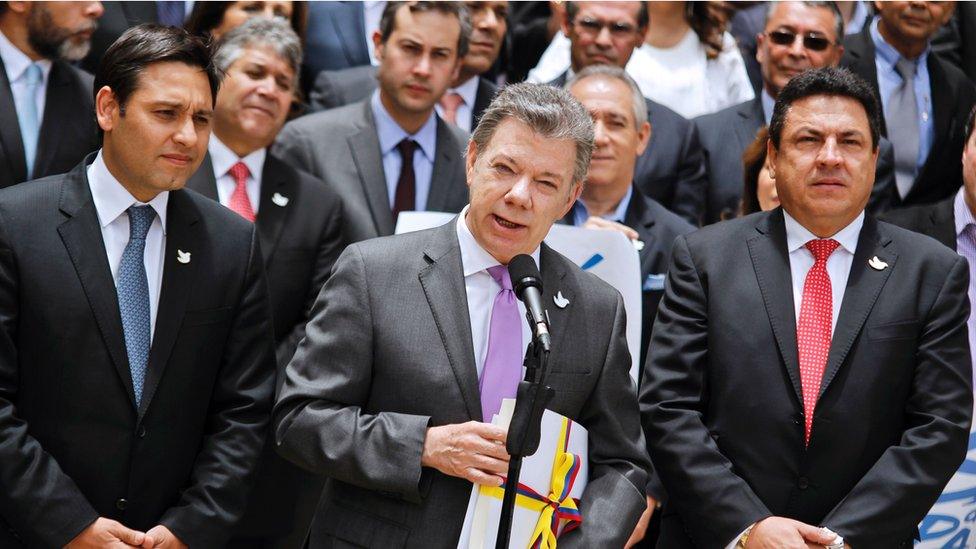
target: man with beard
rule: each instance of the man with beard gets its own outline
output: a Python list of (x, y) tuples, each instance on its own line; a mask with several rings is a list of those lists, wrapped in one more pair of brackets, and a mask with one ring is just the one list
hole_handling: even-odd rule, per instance
[(2, 2), (0, 6), (0, 187), (7, 187), (28, 180), (68, 171), (99, 145), (92, 95), (93, 77), (69, 64), (84, 57), (90, 48), (90, 38), (103, 11), (101, 2)]

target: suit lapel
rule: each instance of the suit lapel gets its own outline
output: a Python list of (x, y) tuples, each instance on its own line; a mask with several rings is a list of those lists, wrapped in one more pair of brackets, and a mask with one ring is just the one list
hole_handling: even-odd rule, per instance
[[(846, 55), (850, 55), (848, 68), (866, 80), (876, 95), (879, 107), (883, 106), (880, 97), (874, 44), (870, 34), (870, 24), (865, 24), (863, 30), (858, 34), (849, 36), (845, 41)], [(883, 112), (881, 117), (882, 133), (887, 136)]]
[[(866, 216), (859, 238), (839, 315), (832, 338), (828, 361), (821, 384), (820, 395), (823, 394), (847, 356), (853, 343), (857, 338), (882, 289), (890, 274), (896, 268), (897, 254), (892, 250), (887, 250), (886, 246), (892, 240), (880, 232), (880, 227), (873, 217)], [(869, 267), (868, 261), (876, 256), (883, 262), (889, 266), (879, 271)]]
[(212, 160), (208, 152), (197, 171), (193, 174), (187, 182), (186, 187), (212, 200), (219, 201), (219, 196), (217, 190), (216, 182)]
[(164, 372), (184, 315), (189, 294), (194, 282), (194, 276), (197, 262), (180, 263), (177, 259), (178, 251), (193, 253), (197, 251), (194, 244), (205, 241), (201, 226), (197, 224), (198, 213), (186, 191), (171, 191), (167, 208), (167, 227), (163, 266), (163, 276), (152, 344), (149, 355), (147, 372), (139, 414), (140, 418), (144, 415), (152, 399)]
[(17, 117), (17, 113), (4, 64), (0, 58), (0, 139), (7, 162), (6, 168), (12, 178), (11, 182), (17, 182), (25, 180), (27, 171), (25, 156), (19, 124)]
[(447, 205), (451, 200), (451, 192), (457, 192), (457, 181), (454, 181), (456, 166), (462, 160), (457, 153), (462, 148), (456, 145), (454, 136), (446, 123), (437, 116), (437, 132), (435, 158), (428, 197), (425, 211), (448, 211)]
[(54, 161), (61, 137), (65, 132), (63, 125), (68, 123), (74, 119), (72, 111), (78, 107), (68, 93), (70, 89), (70, 79), (67, 73), (71, 69), (60, 62), (54, 62), (52, 67), (46, 92), (45, 109), (39, 132), (33, 174), (49, 173), (48, 164)]
[(295, 196), (296, 182), (288, 176), (288, 167), (269, 154), (266, 157), (262, 173), (260, 205), (256, 220), (256, 227), (262, 252), (267, 263), (271, 261), (288, 214), (295, 206), (293, 202)]
[[(929, 172), (942, 170), (943, 166), (935, 164), (942, 159), (936, 152), (947, 146), (946, 141), (962, 130), (956, 130), (957, 123), (954, 117), (954, 109), (955, 103), (947, 75), (937, 56), (929, 54), (927, 64), (930, 77), (930, 88), (934, 130), (934, 138), (928, 157), (920, 169), (915, 181), (919, 182), (927, 179)], [(917, 194), (929, 191), (918, 185), (913, 185), (903, 202), (909, 202), (914, 200)]]
[(639, 253), (642, 284), (650, 273), (650, 262), (647, 260), (651, 253), (657, 246), (652, 229), (655, 221), (643, 198), (635, 187), (631, 197), (630, 203), (625, 214), (624, 224), (638, 232), (639, 238), (643, 245)]
[(58, 227), (58, 231), (76, 271), (113, 364), (134, 408), (135, 400), (119, 308), (117, 292), (108, 261), (99, 220), (89, 189), (84, 162), (63, 182), (59, 206), (68, 219)]
[[(369, 99), (363, 102), (366, 124), (355, 134), (348, 137), (348, 142), (353, 160), (356, 166), (363, 192), (371, 211), (376, 230), (379, 235), (391, 235), (394, 231), (394, 224), (392, 212), (390, 206), (376, 126), (372, 114)], [(437, 168), (435, 162), (435, 174)]]
[(364, 17), (362, 7), (359, 2), (341, 2), (342, 6), (345, 10), (345, 15), (351, 17), (351, 21), (339, 16), (337, 11), (330, 11), (330, 17), (338, 35), (341, 37), (340, 42), (350, 66), (356, 66), (363, 59), (369, 60), (366, 41), (373, 38), (364, 36)]
[(933, 227), (931, 234), (938, 240), (948, 247), (955, 250), (957, 245), (957, 236), (955, 222), (954, 204), (955, 196), (951, 198), (943, 201), (931, 208), (929, 218)]
[[(550, 365), (559, 363), (559, 350), (567, 348), (565, 341), (568, 323), (572, 313), (575, 301), (575, 290), (565, 279), (566, 272), (564, 264), (553, 250), (543, 242), (540, 248), (540, 268), (543, 286), (542, 303), (549, 321), (549, 325), (555, 357), (551, 357)], [(560, 294), (568, 303), (562, 308), (554, 306), (554, 297)], [(573, 363), (570, 359), (567, 364)]]
[(739, 118), (738, 123), (735, 128), (735, 132), (742, 150), (745, 150), (755, 139), (756, 133), (765, 123), (765, 116), (762, 105), (761, 99), (758, 97), (753, 100), (740, 106), (737, 111)]
[(497, 87), (489, 81), (479, 76), (479, 81), (474, 104), (472, 110), (472, 130), (476, 127), (480, 119), (482, 112), (487, 108), (497, 92)]
[(147, 1), (125, 1), (119, 3), (121, 6), (130, 27), (145, 23), (154, 23), (158, 22), (158, 14), (155, 2)]
[(451, 222), (433, 231), (431, 241), (424, 254), (428, 265), (420, 271), (419, 278), (441, 338), (469, 415), (472, 420), (482, 421), (483, 416), (471, 334), (460, 249), (455, 232), (455, 222)]
[(751, 258), (770, 324), (798, 401), (803, 403), (799, 371), (795, 314), (791, 270), (787, 247), (784, 219), (782, 210), (778, 208), (762, 217), (756, 227), (759, 234), (750, 238), (747, 242)]

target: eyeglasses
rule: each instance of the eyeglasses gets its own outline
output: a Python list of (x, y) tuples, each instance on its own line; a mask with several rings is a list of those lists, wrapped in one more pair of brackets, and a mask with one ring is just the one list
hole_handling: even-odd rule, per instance
[(622, 22), (606, 22), (588, 17), (583, 17), (574, 21), (574, 24), (578, 26), (581, 31), (588, 34), (598, 35), (606, 27), (613, 37), (629, 37), (636, 31), (636, 26)]
[[(831, 41), (827, 37), (812, 33), (802, 34), (802, 43), (805, 48), (814, 51), (823, 51), (831, 45)], [(794, 44), (798, 34), (794, 32), (785, 30), (776, 30), (765, 33), (773, 43), (783, 46), (788, 46)]]

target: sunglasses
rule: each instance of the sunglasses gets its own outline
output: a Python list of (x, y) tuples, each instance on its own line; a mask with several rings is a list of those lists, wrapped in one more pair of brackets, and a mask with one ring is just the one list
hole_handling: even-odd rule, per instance
[[(802, 35), (802, 43), (804, 48), (814, 51), (822, 51), (826, 49), (831, 45), (831, 41), (827, 38), (818, 34), (809, 33)], [(783, 46), (789, 46), (794, 44), (798, 34), (787, 30), (774, 30), (765, 34), (775, 44)]]

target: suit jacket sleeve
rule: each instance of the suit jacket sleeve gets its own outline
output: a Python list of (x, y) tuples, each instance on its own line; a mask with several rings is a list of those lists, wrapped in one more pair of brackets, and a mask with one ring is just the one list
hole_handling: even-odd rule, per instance
[(294, 122), (285, 125), (277, 137), (273, 147), (273, 153), (284, 162), (311, 174), (317, 174), (315, 161), (307, 137)]
[(214, 385), (206, 431), (188, 485), (178, 503), (164, 513), (160, 523), (166, 526), (184, 543), (191, 547), (219, 547), (231, 533), (231, 528), (243, 514), (260, 456), (268, 431), (268, 424), (273, 396), (275, 365), (268, 293), (256, 231), (252, 231), (252, 237), (241, 296), (235, 310), (232, 328), (226, 341), (220, 371)]
[(644, 487), (647, 481), (646, 471), (650, 465), (643, 447), (644, 443), (637, 410), (636, 389), (629, 373), (630, 355), (625, 332), (625, 310), (621, 295), (616, 294), (614, 322), (605, 362), (602, 368), (599, 380), (578, 420), (589, 431), (589, 481), (580, 501), (580, 509), (584, 519), (583, 526), (560, 539), (560, 547), (623, 547), (646, 506)]
[(311, 112), (332, 109), (346, 104), (341, 92), (341, 87), (336, 85), (333, 75), (335, 71), (322, 71), (315, 77), (315, 81), (312, 89), (309, 94), (309, 108)]
[(900, 201), (897, 192), (894, 174), (894, 158), (893, 147), (890, 141), (883, 138), (879, 144), (879, 155), (876, 167), (875, 180), (867, 207), (869, 212), (877, 216), (895, 207)]
[(824, 520), (824, 525), (841, 534), (850, 545), (893, 546), (907, 535), (891, 525), (914, 525), (933, 505), (943, 488), (965, 457), (968, 447), (973, 401), (971, 356), (968, 347), (967, 319), (970, 309), (967, 296), (968, 276), (966, 259), (957, 257), (923, 325), (917, 350), (913, 389), (905, 408), (905, 429), (899, 442), (889, 448)]
[(689, 534), (698, 547), (724, 547), (749, 525), (772, 514), (744, 480), (734, 473), (732, 464), (719, 450), (703, 421), (707, 406), (708, 390), (705, 377), (708, 366), (708, 322), (707, 289), (696, 266), (685, 236), (679, 236), (675, 242), (664, 295), (658, 310), (650, 345), (654, 352), (649, 360), (641, 390), (640, 407), (650, 456), (669, 496), (668, 503), (680, 513)]
[(19, 364), (17, 342), (19, 276), (15, 254), (11, 248), (2, 220), (0, 220), (0, 514), (13, 528), (31, 541), (38, 540), (45, 546), (62, 547), (98, 518), (98, 514), (71, 478), (67, 476), (56, 461), (29, 432), (28, 424), (18, 417), (14, 403), (18, 392)]
[(708, 182), (704, 156), (696, 125), (688, 122), (686, 131), (682, 138), (681, 152), (678, 169), (678, 175), (672, 209), (677, 213), (696, 226), (700, 226), (705, 213), (705, 205)]
[(371, 391), (373, 344), (373, 330), (368, 275), (360, 247), (354, 244), (342, 253), (333, 273), (315, 304), (311, 321), (306, 328), (306, 336), (286, 370), (285, 379), (274, 414), (274, 430), (280, 454), (306, 469), (368, 489), (393, 493), (414, 501), (420, 501), (421, 457), (430, 417), (390, 412), (369, 413), (365, 408)]

